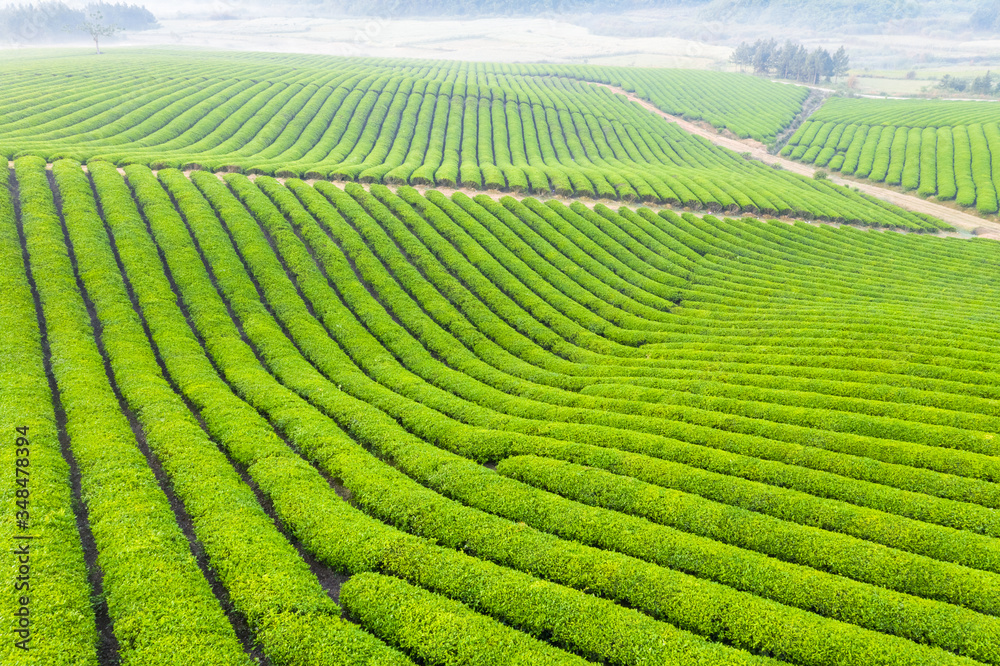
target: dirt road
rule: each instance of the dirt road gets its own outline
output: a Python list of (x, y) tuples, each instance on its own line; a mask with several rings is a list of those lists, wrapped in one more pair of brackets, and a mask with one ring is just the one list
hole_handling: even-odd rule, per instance
[[(958, 228), (970, 231), (977, 229), (988, 230), (987, 236), (1000, 239), (1000, 224), (913, 195), (902, 193), (870, 183), (851, 181), (830, 173), (829, 180), (834, 183), (850, 187), (908, 210), (928, 214), (948, 222)], [(594, 83), (623, 96), (664, 119), (675, 123), (687, 132), (705, 138), (714, 144), (739, 153), (749, 153), (751, 157), (771, 165), (779, 165), (787, 171), (812, 178), (818, 169), (777, 155), (771, 155), (761, 143), (750, 139), (744, 140), (727, 137), (700, 125), (663, 112), (652, 104), (620, 88), (604, 84)]]

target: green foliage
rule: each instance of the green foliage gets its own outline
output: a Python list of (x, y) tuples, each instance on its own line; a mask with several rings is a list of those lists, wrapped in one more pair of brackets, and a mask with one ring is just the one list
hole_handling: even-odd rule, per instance
[(419, 658), (423, 664), (450, 664), (457, 663), (475, 665), (512, 664), (559, 664), (583, 666), (586, 661), (557, 649), (474, 612), (462, 604), (427, 592), (398, 579), (371, 573), (363, 573), (352, 577), (342, 588), (341, 599), (347, 609), (362, 625)]
[[(66, 432), (80, 472), (82, 493), (97, 548), (109, 613), (114, 622), (123, 660), (138, 664), (163, 663), (164, 653), (177, 663), (207, 658), (219, 664), (248, 664), (232, 627), (197, 564), (167, 500), (138, 444), (108, 378), (83, 296), (78, 290), (59, 215), (42, 160), (27, 158), (16, 162), (25, 240), (45, 318), (55, 378), (66, 415)], [(164, 610), (181, 604), (187, 612), (178, 616)]]
[(961, 93), (965, 92), (977, 95), (988, 96), (997, 94), (1000, 90), (994, 86), (992, 73), (988, 70), (986, 73), (971, 80), (959, 77), (953, 77), (947, 74), (942, 77), (938, 84), (938, 88), (955, 93)]
[[(180, 397), (173, 392), (162, 375), (127, 296), (125, 286), (116, 270), (113, 252), (97, 224), (91, 186), (77, 166), (59, 162), (53, 167), (65, 202), (66, 220), (75, 249), (80, 250), (79, 265), (100, 320), (104, 321), (103, 337), (110, 362), (126, 400), (131, 403), (146, 431), (146, 442), (162, 462), (176, 493), (193, 519), (194, 530), (235, 608), (262, 637), (265, 653), (280, 652), (271, 642), (287, 631), (297, 635), (301, 652), (316, 652), (332, 643), (352, 640), (352, 630), (338, 619), (339, 609), (330, 601), (295, 550), (277, 530), (227, 460), (200, 429)], [(118, 211), (125, 205), (120, 178), (95, 164), (95, 175), (110, 210)], [(196, 403), (205, 411), (231, 398), (216, 377), (216, 394), (209, 398), (207, 388), (214, 374), (210, 368), (201, 367), (202, 388)], [(215, 435), (233, 451), (232, 432), (219, 428)], [(176, 377), (184, 379), (196, 373), (198, 368), (177, 369), (172, 359)], [(274, 663), (292, 663), (273, 658)]]
[[(48, 158), (99, 159), (115, 163), (339, 180), (459, 186), (518, 193), (559, 193), (630, 202), (677, 203), (712, 212), (779, 212), (810, 219), (837, 219), (873, 226), (912, 227), (901, 210), (872, 206), (841, 187), (817, 190), (802, 177), (784, 174), (698, 139), (601, 86), (621, 87), (669, 113), (707, 122), (740, 135), (767, 141), (793, 120), (808, 92), (804, 89), (732, 74), (687, 70), (648, 70), (577, 65), (417, 64), (407, 61), (288, 56), (166, 55), (131, 54), (126, 62), (114, 54), (83, 69), (74, 59), (18, 60), (18, 70), (0, 70), (5, 82), (0, 152), (9, 156), (39, 154)], [(38, 89), (40, 74), (60, 76), (58, 90)], [(177, 78), (150, 74), (182, 68)]]
[[(0, 490), (0, 499), (6, 509), (0, 532), (12, 551), (24, 542), (14, 537), (29, 535), (36, 538), (30, 542), (29, 580), (24, 581), (18, 558), (12, 553), (3, 569), (5, 593), (0, 611), (0, 621), (10, 632), (0, 648), (0, 658), (5, 664), (28, 665), (38, 660), (53, 664), (97, 664), (97, 634), (80, 536), (74, 519), (69, 467), (62, 456), (52, 394), (45, 375), (41, 334), (22, 248), (9, 182), (0, 187), (0, 290), (4, 295), (4, 305), (0, 310), (0, 327), (5, 332), (0, 338), (0, 423), (5, 424), (6, 445), (0, 448), (0, 461), (10, 474)], [(21, 635), (20, 618), (13, 614), (22, 607), (21, 598), (28, 598), (29, 633)], [(16, 473), (18, 457), (31, 461), (28, 468)], [(23, 527), (17, 524), (18, 512), (26, 508), (28, 516)], [(28, 490), (28, 498), (19, 497), (18, 490)], [(25, 436), (26, 443), (16, 441), (19, 435)], [(16, 645), (23, 641), (27, 651)]]
[[(992, 157), (1000, 148), (1000, 135), (992, 105), (979, 103), (909, 101), (830, 98), (816, 114), (797, 131), (783, 151), (794, 159), (832, 168), (836, 158), (841, 172), (901, 186), (924, 197), (935, 195), (941, 200), (956, 199), (962, 206), (973, 207), (981, 214), (990, 215), (997, 213), (997, 181)], [(844, 136), (851, 136), (849, 144)]]
[(895, 125), (911, 127), (937, 127), (996, 122), (997, 112), (995, 104), (976, 101), (933, 100), (909, 99), (905, 100), (835, 97), (830, 97), (811, 118), (812, 120), (838, 123), (853, 122), (871, 125)]
[(729, 61), (742, 68), (751, 67), (754, 73), (816, 84), (824, 77), (828, 81), (831, 77), (845, 75), (849, 69), (849, 58), (843, 45), (832, 55), (824, 48), (818, 48), (811, 53), (800, 44), (789, 40), (780, 48), (774, 39), (766, 40), (760, 39), (752, 44), (743, 42), (735, 48)]
[[(354, 502), (390, 522), (395, 512), (421, 508), (431, 494), (364, 450), (354, 438), (372, 448), (414, 442), (394, 420), (377, 408), (401, 403), (353, 367), (307, 313), (258, 227), (238, 224), (240, 216), (224, 215), (233, 229), (239, 256), (221, 228), (210, 225), (211, 209), (195, 188), (176, 172), (161, 174), (187, 220), (204, 220), (191, 226), (203, 254), (182, 239), (183, 220), (158, 225), (157, 234), (180, 290), (195, 305), (190, 313), (212, 356), (245, 399), (274, 422), (302, 454), (349, 488)], [(328, 492), (309, 498), (339, 518), (319, 523), (304, 516), (292, 516), (297, 536), (327, 564), (355, 573), (376, 570), (400, 577), (456, 599), (533, 634), (551, 636), (554, 641), (576, 651), (618, 663), (657, 663), (676, 651), (719, 663), (755, 661), (748, 655), (713, 644), (613, 604), (458, 553), (400, 533), (331, 497)], [(262, 303), (245, 269), (233, 272), (243, 255), (249, 262), (251, 273), (264, 288), (268, 300), (312, 360), (349, 392), (342, 392), (297, 353)], [(318, 193), (299, 189), (328, 231), (351, 232)], [(233, 321), (220, 315), (231, 305), (255, 348), (244, 345)], [(164, 193), (140, 197), (144, 207), (170, 205)], [(411, 412), (407, 422), (433, 426), (434, 421)], [(220, 293), (214, 291), (201, 255), (219, 280)], [(257, 351), (275, 377), (255, 363), (246, 363)], [(200, 186), (218, 190), (218, 180), (206, 175)], [(281, 214), (268, 216), (272, 224), (288, 225)], [(150, 178), (140, 169), (130, 169), (129, 178)], [(343, 254), (338, 255), (342, 268), (352, 270)], [(365, 401), (351, 394), (364, 389)], [(480, 582), (475, 587), (463, 584), (472, 578)], [(283, 237), (294, 245), (295, 233)], [(295, 393), (307, 395), (315, 408)], [(645, 646), (637, 655), (633, 645)], [(295, 392), (277, 382), (288, 382)], [(411, 498), (400, 501), (400, 491)]]
[[(723, 211), (751, 210), (931, 231), (941, 224), (819, 180), (770, 169), (766, 181), (737, 157), (655, 129), (644, 115), (616, 117), (616, 99), (569, 78), (513, 74), (512, 65), (472, 82), (357, 71), (300, 72), (295, 80), (216, 80), (192, 97), (183, 79), (129, 102), (116, 126), (111, 95), (42, 128), (58, 134), (64, 121), (91, 128), (95, 143), (116, 135), (170, 141), (194, 127), (225, 127), (228, 139), (202, 133), (205, 166), (266, 171), (262, 164), (229, 159), (241, 142), (276, 166), (284, 153), (345, 178), (344, 186), (290, 178), (178, 171), (183, 160), (165, 153), (158, 174), (141, 164), (56, 162), (21, 157), (10, 182), (19, 207), (0, 193), (0, 282), (11, 291), (3, 325), (20, 326), (0, 347), (1, 413), (26, 411), (48, 428), (45, 530), (53, 539), (46, 592), (64, 594), (61, 608), (39, 606), (39, 621), (76, 662), (94, 663), (96, 638), (70, 505), (73, 500), (42, 363), (47, 352), (66, 417), (67, 457), (77, 465), (122, 663), (246, 663), (230, 620), (245, 619), (246, 639), (273, 664), (539, 663), (893, 665), (999, 663), (1000, 535), (1000, 361), (996, 243), (622, 207), (384, 187), (378, 180), (465, 179), (529, 193), (554, 186), (629, 199), (692, 201)], [(804, 158), (879, 172), (907, 187), (927, 177), (981, 195), (997, 184), (982, 155), (1000, 139), (994, 123), (926, 128), (823, 120), (805, 122), (791, 146)], [(430, 119), (404, 146), (370, 123), (331, 123), (345, 104), (396, 128)], [(504, 97), (480, 95), (499, 75), (508, 76)], [(526, 128), (541, 121), (575, 131), (549, 136)], [(322, 585), (336, 591), (338, 573), (347, 623)], [(37, 283), (41, 318), (36, 318), (28, 274)], [(295, 143), (327, 121), (314, 144)], [(202, 557), (218, 597), (192, 554)]]

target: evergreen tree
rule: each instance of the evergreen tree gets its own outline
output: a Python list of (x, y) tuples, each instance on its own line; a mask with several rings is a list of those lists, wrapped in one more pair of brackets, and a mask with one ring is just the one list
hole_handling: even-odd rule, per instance
[(969, 87), (969, 83), (967, 79), (951, 76), (947, 74), (943, 76), (938, 85), (939, 88), (958, 92), (964, 92)]
[(742, 72), (749, 65), (757, 75), (772, 75), (778, 77), (816, 84), (822, 79), (828, 80), (832, 77), (846, 74), (849, 68), (849, 59), (843, 45), (832, 55), (824, 49), (818, 48), (811, 53), (802, 45), (789, 40), (780, 48), (774, 39), (765, 40), (761, 39), (751, 44), (743, 42), (737, 46), (729, 60), (739, 66)]
[(778, 49), (777, 42), (773, 39), (765, 41), (760, 39), (755, 46), (756, 46), (752, 61), (755, 73), (762, 74), (768, 73), (770, 69), (773, 56)]
[(754, 51), (753, 47), (747, 42), (741, 42), (733, 52), (730, 58), (730, 61), (740, 67), (740, 72), (745, 71), (745, 67), (751, 65), (753, 57)]
[(975, 78), (971, 86), (971, 92), (975, 94), (986, 95), (992, 94), (993, 90), (992, 74), (988, 70), (983, 76)]
[(845, 49), (842, 45), (832, 56), (832, 72), (833, 76), (838, 77), (846, 75), (850, 68), (849, 56), (847, 54)]
[(773, 63), (774, 74), (778, 78), (786, 79), (791, 77), (790, 70), (797, 52), (798, 45), (789, 39), (782, 48), (774, 54)]
[[(805, 80), (813, 84), (819, 83), (821, 77), (825, 75), (829, 58), (829, 54), (824, 50), (817, 49), (809, 55), (806, 64)], [(824, 60), (824, 53), (826, 57)]]

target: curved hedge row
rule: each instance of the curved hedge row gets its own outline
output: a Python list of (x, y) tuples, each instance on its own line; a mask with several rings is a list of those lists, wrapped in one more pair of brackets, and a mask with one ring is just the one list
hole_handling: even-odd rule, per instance
[(953, 100), (922, 100), (916, 99), (900, 100), (830, 97), (811, 118), (817, 121), (841, 123), (848, 122), (871, 125), (891, 125), (924, 128), (929, 127), (948, 127), (981, 123), (997, 122), (998, 109), (997, 104), (989, 102)]
[(833, 97), (796, 131), (781, 153), (795, 159), (903, 188), (925, 197), (936, 196), (940, 200), (953, 200), (984, 215), (998, 214), (997, 192), (1000, 187), (1000, 171), (994, 165), (1000, 157), (1000, 115), (995, 104), (975, 102), (849, 99)]
[[(253, 645), (273, 664), (580, 662), (619, 664), (778, 663), (826, 665), (1000, 663), (997, 444), (1000, 357), (988, 340), (1000, 334), (996, 243), (587, 206), (361, 186), (162, 170), (92, 161), (88, 167), (23, 159), (14, 177), (23, 209), (0, 206), (0, 215), (23, 225), (62, 402), (68, 406), (70, 452), (81, 464), (87, 506), (129, 511), (119, 487), (105, 500), (90, 458), (140, 433), (150, 457), (135, 453), (129, 467), (158, 487), (151, 463), (178, 501), (154, 514), (138, 500), (142, 521), (159, 515), (164, 533), (189, 534), (163, 572), (202, 552), (216, 584), (170, 588), (215, 607), (216, 623), (184, 628), (203, 646), (228, 619), (245, 620), (240, 636), (222, 631), (237, 664)], [(110, 605), (123, 663), (149, 662), (133, 646), (170, 644), (173, 627), (157, 625), (171, 598), (148, 593), (137, 625), (127, 620), (137, 605)], [(396, 95), (398, 87), (349, 102), (371, 110), (396, 104), (400, 119), (434, 113), (484, 125), (512, 112), (506, 103), (457, 108)], [(114, 558), (102, 560), (109, 601), (162, 588), (156, 577), (125, 590)], [(141, 521), (109, 529), (95, 510), (90, 517), (102, 553), (126, 552), (116, 541)], [(309, 81), (292, 81), (286, 96), (325, 114), (351, 96), (308, 98)], [(613, 120), (579, 113), (568, 103), (553, 113), (594, 134), (617, 130)], [(925, 167), (922, 151), (878, 164), (901, 178)], [(618, 132), (600, 159), (646, 151), (629, 132)], [(407, 156), (372, 135), (370, 146), (343, 155), (361, 168), (368, 154)], [(863, 132), (855, 130), (819, 127), (815, 135), (850, 147)], [(159, 566), (166, 548), (129, 550), (138, 568)], [(523, 167), (514, 142), (493, 153), (499, 168)], [(90, 360), (69, 355), (65, 341), (73, 335), (94, 345)], [(89, 435), (79, 424), (95, 405), (107, 413)], [(338, 618), (336, 572), (346, 576), (340, 599), (355, 625)], [(892, 145), (928, 134), (878, 131)], [(433, 140), (461, 149), (447, 130)], [(565, 100), (576, 83), (551, 88)]]
[(412, 586), (399, 579), (372, 573), (363, 573), (353, 577), (342, 587), (341, 598), (346, 610), (366, 627), (419, 657), (424, 664), (542, 664), (582, 666), (587, 663), (584, 659), (568, 654), (483, 616), (471, 611), (464, 605)]
[(29, 666), (36, 658), (52, 664), (98, 665), (96, 624), (80, 535), (74, 522), (70, 470), (60, 451), (60, 436), (50, 387), (46, 378), (40, 325), (24, 258), (10, 187), (0, 187), (0, 288), (5, 298), (0, 314), (0, 406), (0, 423), (6, 424), (8, 441), (0, 448), (0, 461), (11, 476), (0, 492), (0, 500), (6, 508), (1, 534), (13, 552), (26, 547), (31, 554), (25, 570), (30, 578), (23, 580), (20, 557), (14, 553), (4, 571), (5, 594), (0, 619), (10, 632), (0, 649), (0, 657), (5, 663)]
[(316, 653), (336, 645), (330, 664), (344, 663), (343, 655), (378, 655), (378, 643), (339, 619), (339, 609), (327, 596), (294, 547), (281, 535), (223, 454), (200, 428), (183, 402), (164, 378), (119, 274), (114, 270), (115, 260), (100, 227), (90, 183), (76, 165), (59, 162), (53, 168), (64, 202), (67, 222), (82, 275), (103, 326), (102, 335), (112, 368), (126, 400), (132, 405), (145, 432), (148, 445), (161, 462), (192, 521), (196, 538), (205, 545), (207, 557), (234, 607), (247, 621), (274, 664), (295, 662), (280, 654), (289, 635), (299, 637), (301, 651)]
[[(775, 170), (693, 136), (594, 82), (622, 87), (672, 113), (703, 120), (742, 135), (768, 141), (794, 119), (807, 90), (725, 73), (548, 65), (519, 65), (207, 54), (200, 58), (163, 53), (134, 55), (125, 62), (112, 55), (98, 63), (62, 58), (19, 61), (17, 71), (0, 69), (0, 81), (14, 89), (0, 104), (0, 114), (11, 119), (0, 128), (0, 155), (40, 155), (48, 159), (102, 159), (116, 163), (324, 179), (432, 185), (676, 204), (715, 211), (779, 214), (918, 230), (932, 228), (891, 206), (876, 205), (849, 190)], [(55, 98), (31, 87), (56, 76), (69, 78), (68, 95)], [(184, 74), (160, 80), (141, 75), (142, 68), (171, 68), (185, 62)], [(109, 91), (103, 62), (123, 72), (118, 91)]]
[[(207, 658), (219, 664), (245, 664), (249, 662), (223, 609), (197, 564), (189, 544), (176, 521), (167, 498), (142, 452), (109, 381), (84, 299), (78, 288), (61, 222), (41, 159), (20, 159), (16, 165), (26, 249), (30, 257), (49, 337), (53, 370), (67, 416), (66, 429), (72, 453), (80, 469), (82, 493), (98, 552), (108, 606), (124, 662), (139, 664), (162, 663), (163, 653), (190, 661)], [(166, 609), (181, 606), (188, 611), (178, 618)]]

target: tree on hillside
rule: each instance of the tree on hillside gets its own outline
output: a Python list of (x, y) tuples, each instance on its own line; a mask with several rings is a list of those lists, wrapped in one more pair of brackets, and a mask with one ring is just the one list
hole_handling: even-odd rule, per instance
[(974, 79), (971, 85), (971, 92), (975, 94), (986, 95), (990, 95), (993, 91), (992, 74), (988, 71), (984, 75)]
[(751, 62), (755, 73), (760, 74), (767, 73), (771, 67), (771, 63), (778, 49), (777, 42), (773, 39), (770, 40), (757, 42)]
[(818, 84), (821, 78), (829, 79), (834, 74), (834, 69), (833, 60), (829, 52), (824, 49), (818, 49), (810, 54), (807, 66), (808, 75), (813, 84)]
[(808, 80), (808, 66), (810, 55), (809, 51), (801, 45), (797, 45), (794, 53), (791, 58), (789, 73), (789, 77), (799, 81), (804, 81)]
[(745, 67), (752, 67), (754, 73), (816, 84), (823, 78), (829, 80), (832, 76), (846, 74), (849, 67), (849, 59), (843, 46), (833, 55), (821, 47), (810, 53), (803, 45), (789, 40), (780, 48), (774, 39), (758, 41), (752, 44), (744, 42), (737, 46), (729, 60), (735, 64), (743, 71)]
[(832, 65), (833, 75), (838, 78), (847, 74), (850, 68), (850, 64), (849, 57), (846, 52), (845, 48), (842, 46), (832, 55)]
[(99, 46), (99, 39), (102, 37), (110, 37), (124, 29), (116, 25), (104, 23), (102, 11), (89, 11), (85, 21), (77, 26), (77, 30), (88, 32), (91, 36), (94, 42), (97, 55), (101, 54)]
[(750, 44), (743, 42), (737, 46), (730, 57), (730, 61), (740, 67), (740, 72), (745, 71), (745, 66), (751, 63), (753, 55), (753, 50)]
[(789, 39), (782, 48), (773, 55), (772, 60), (772, 68), (778, 78), (786, 79), (789, 78), (796, 78), (796, 72), (800, 66), (800, 62), (801, 54), (805, 54), (805, 49)]

